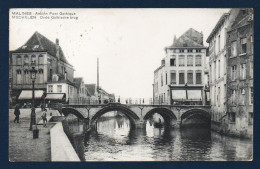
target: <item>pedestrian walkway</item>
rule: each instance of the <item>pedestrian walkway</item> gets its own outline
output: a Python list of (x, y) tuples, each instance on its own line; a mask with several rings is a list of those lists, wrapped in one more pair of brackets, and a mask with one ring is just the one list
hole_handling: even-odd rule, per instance
[[(33, 139), (33, 135), (32, 131), (29, 131), (30, 121), (31, 109), (20, 109), (21, 114), (20, 117), (20, 123), (14, 123), (14, 111), (13, 109), (9, 109), (9, 161), (13, 162), (24, 161), (51, 161), (51, 151), (50, 134), (50, 130), (53, 126), (55, 124), (47, 124), (47, 127), (43, 127), (42, 125), (38, 125), (39, 133), (39, 138), (37, 139)], [(38, 123), (41, 119), (42, 112), (38, 107), (36, 110), (36, 120)], [(47, 114), (48, 119), (50, 119), (50, 109), (49, 111), (48, 109)]]

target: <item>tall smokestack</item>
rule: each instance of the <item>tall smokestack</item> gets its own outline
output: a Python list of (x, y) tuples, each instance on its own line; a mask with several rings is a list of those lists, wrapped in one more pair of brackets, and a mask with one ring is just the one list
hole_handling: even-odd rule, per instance
[(99, 58), (97, 58), (97, 91), (99, 94)]

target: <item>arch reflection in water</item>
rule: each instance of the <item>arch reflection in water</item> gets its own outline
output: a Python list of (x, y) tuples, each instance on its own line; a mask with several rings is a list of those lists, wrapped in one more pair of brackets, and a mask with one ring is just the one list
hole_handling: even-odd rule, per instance
[[(226, 137), (217, 135), (217, 134), (207, 129), (198, 128), (175, 129), (166, 127), (160, 128), (155, 128), (152, 120), (147, 120), (146, 129), (137, 129), (131, 128), (129, 119), (123, 115), (119, 117), (112, 117), (100, 118), (97, 122), (97, 130), (92, 132), (85, 137), (85, 146), (84, 153), (86, 161), (163, 161), (193, 161), (222, 160), (247, 160), (251, 158), (252, 154), (252, 146), (251, 141), (244, 140), (230, 139)], [(243, 150), (239, 150), (242, 145)]]

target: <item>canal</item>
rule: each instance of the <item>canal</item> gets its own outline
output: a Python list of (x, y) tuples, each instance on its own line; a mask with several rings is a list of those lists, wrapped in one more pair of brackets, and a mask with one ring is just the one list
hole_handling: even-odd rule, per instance
[(145, 129), (135, 129), (131, 127), (130, 122), (127, 117), (121, 116), (106, 116), (99, 119), (96, 124), (96, 129), (91, 131), (91, 132), (74, 142), (74, 146), (82, 161), (247, 161), (252, 159), (253, 149), (252, 140), (235, 138), (220, 135), (208, 129), (200, 127), (195, 127), (183, 129), (176, 129), (164, 127), (160, 128), (155, 128), (153, 119), (147, 121)]

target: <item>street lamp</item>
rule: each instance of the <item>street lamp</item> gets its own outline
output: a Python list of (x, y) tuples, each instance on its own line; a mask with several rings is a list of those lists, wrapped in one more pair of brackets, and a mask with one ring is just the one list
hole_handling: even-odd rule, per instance
[(36, 124), (36, 120), (35, 107), (35, 100), (34, 85), (36, 77), (37, 70), (35, 68), (35, 64), (33, 61), (32, 65), (32, 69), (30, 70), (32, 82), (32, 101), (31, 114), (30, 129), (28, 130), (32, 130), (32, 125), (35, 125)]

